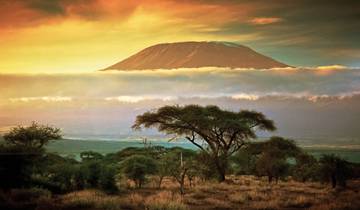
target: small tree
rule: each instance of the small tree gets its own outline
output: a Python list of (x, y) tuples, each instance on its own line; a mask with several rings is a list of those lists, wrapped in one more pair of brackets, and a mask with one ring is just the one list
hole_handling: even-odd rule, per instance
[(118, 191), (116, 184), (117, 167), (113, 165), (104, 165), (100, 174), (99, 181), (99, 187), (103, 190), (110, 193), (114, 193)]
[(209, 156), (205, 153), (201, 151), (196, 155), (195, 160), (194, 169), (192, 170), (196, 170), (197, 174), (198, 177), (203, 181), (207, 181), (211, 179), (217, 179), (218, 177), (217, 173), (215, 173), (213, 172), (217, 170), (215, 164)]
[(147, 128), (155, 127), (160, 131), (169, 134), (173, 134), (183, 136), (189, 141), (203, 151), (215, 164), (219, 181), (224, 181), (228, 165), (228, 158), (242, 147), (246, 141), (256, 137), (255, 130), (275, 130), (274, 123), (265, 117), (262, 113), (251, 111), (246, 111), (234, 112), (222, 110), (216, 106), (208, 106), (204, 107), (196, 105), (188, 105), (186, 106), (165, 106), (160, 108), (154, 112), (147, 112), (141, 115), (137, 116), (136, 120), (133, 126), (134, 129), (139, 129), (143, 126)]
[(61, 134), (60, 129), (42, 125), (33, 122), (30, 126), (27, 127), (19, 126), (12, 129), (3, 136), (5, 143), (6, 144), (0, 145), (0, 180), (2, 180), (0, 186), (7, 189), (14, 187), (25, 187), (29, 185), (31, 181), (31, 177), (34, 172), (36, 162), (37, 164), (44, 153), (43, 146), (51, 140), (61, 139)]
[(82, 162), (81, 169), (84, 175), (85, 182), (87, 187), (90, 187), (97, 188), (101, 173), (102, 169), (102, 163), (99, 161), (94, 160), (90, 160), (83, 163)]
[(29, 127), (20, 126), (13, 128), (9, 132), (4, 135), (4, 139), (7, 144), (21, 146), (31, 148), (41, 148), (45, 145), (51, 140), (56, 140), (61, 139), (62, 135), (61, 136), (61, 131), (59, 128), (49, 127), (51, 126), (40, 125), (34, 122), (32, 122), (32, 123)]
[(157, 179), (157, 186), (160, 190), (161, 186), (163, 180), (166, 176), (170, 176), (170, 169), (169, 164), (172, 164), (167, 161), (166, 157), (161, 157), (157, 162), (157, 173), (156, 171)]
[(179, 185), (180, 193), (183, 194), (185, 193), (185, 178), (189, 176), (194, 167), (195, 161), (194, 163), (195, 152), (190, 150), (182, 149), (177, 148), (166, 154), (165, 158), (167, 169), (168, 167), (169, 173), (176, 181), (177, 181)]
[(343, 187), (346, 187), (346, 182), (349, 177), (351, 174), (351, 170), (349, 162), (343, 159), (332, 154), (328, 155), (323, 155), (320, 159), (320, 169), (321, 177), (322, 181), (329, 182), (331, 182), (332, 187), (335, 188), (338, 184)]
[(123, 172), (127, 178), (133, 180), (138, 188), (141, 188), (146, 180), (146, 175), (148, 175), (155, 174), (157, 170), (157, 166), (155, 160), (149, 157), (141, 155), (134, 155), (127, 158), (121, 163), (121, 167)]
[(33, 172), (33, 167), (35, 162), (41, 155), (39, 149), (19, 147), (17, 146), (8, 146), (0, 145), (0, 189), (6, 189), (23, 187), (27, 187), (31, 182), (31, 176)]
[(255, 153), (252, 149), (252, 145), (250, 144), (248, 145), (237, 152), (232, 158), (232, 160), (235, 164), (235, 171), (237, 174), (246, 175), (254, 174), (256, 170), (256, 154), (259, 154), (260, 152), (259, 153)]
[(315, 157), (311, 155), (304, 152), (300, 152), (295, 158), (296, 160), (296, 163), (293, 169), (292, 173), (294, 178), (300, 181), (304, 182), (310, 180), (315, 180), (318, 174), (319, 165), (318, 162)]
[(256, 170), (259, 176), (260, 175), (267, 176), (268, 178), (268, 182), (271, 183), (275, 178), (276, 183), (278, 182), (279, 178), (283, 177), (287, 174), (289, 167), (289, 163), (287, 163), (285, 159), (278, 158), (274, 158), (271, 153), (262, 153), (256, 163)]
[(290, 164), (287, 162), (288, 158), (294, 157), (301, 151), (292, 140), (285, 139), (281, 137), (272, 137), (271, 139), (265, 142), (256, 145), (257, 149), (253, 151), (260, 149), (261, 152), (256, 162), (256, 169), (259, 175), (264, 175), (268, 177), (269, 184), (273, 179), (274, 177), (277, 182), (279, 178), (283, 177), (287, 174)]

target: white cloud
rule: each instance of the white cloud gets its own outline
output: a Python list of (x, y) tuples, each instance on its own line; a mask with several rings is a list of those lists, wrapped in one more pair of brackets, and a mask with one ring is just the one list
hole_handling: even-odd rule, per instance
[(178, 97), (170, 96), (146, 96), (148, 95), (141, 96), (131, 96), (123, 95), (125, 96), (110, 97), (106, 97), (105, 100), (108, 101), (116, 101), (126, 103), (137, 103), (142, 101), (151, 100), (156, 100), (167, 101), (176, 100), (177, 98)]
[[(44, 74), (32, 75), (0, 75), (0, 103), (13, 102), (28, 102), (32, 101), (45, 102), (62, 102), (92, 100), (105, 101), (112, 101), (124, 103), (137, 103), (150, 100), (167, 101), (174, 101), (180, 98), (189, 98), (193, 97), (208, 98), (228, 97), (237, 100), (256, 100), (261, 97), (270, 96), (302, 97), (323, 96), (348, 96), (360, 90), (360, 69), (337, 66), (318, 67), (306, 68), (302, 67), (296, 68), (250, 69), (237, 69), (208, 67), (196, 69), (152, 70), (138, 71), (118, 71), (81, 74), (60, 74), (48, 75)], [(341, 71), (325, 71), (328, 69), (341, 69)]]
[(251, 94), (247, 94), (241, 93), (243, 94), (238, 94), (231, 96), (232, 99), (239, 100), (258, 100), (259, 98), (259, 96), (257, 95)]
[(41, 97), (26, 97), (12, 98), (8, 99), (12, 102), (27, 102), (36, 101), (53, 102), (68, 102), (72, 101), (72, 99), (71, 97), (53, 96), (43, 96)]
[(346, 66), (340, 65), (330, 65), (326, 66), (319, 66), (314, 69), (318, 70), (346, 70), (347, 68)]

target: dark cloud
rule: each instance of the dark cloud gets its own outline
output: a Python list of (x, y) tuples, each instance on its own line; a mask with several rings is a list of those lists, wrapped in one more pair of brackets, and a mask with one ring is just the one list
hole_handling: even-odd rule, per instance
[(30, 1), (25, 1), (25, 3), (27, 6), (36, 10), (50, 14), (55, 14), (53, 15), (61, 14), (65, 14), (66, 11), (63, 4), (64, 1), (62, 0), (49, 0), (45, 1), (41, 0), (28, 0)]
[[(276, 0), (272, 1), (264, 0), (256, 1), (209, 1), (213, 4), (220, 4), (222, 5), (231, 3), (234, 7), (249, 4), (256, 8), (251, 14), (250, 18), (278, 18), (282, 20), (273, 24), (262, 24), (255, 25), (248, 22), (234, 20), (223, 25), (222, 30), (215, 31), (214, 34), (229, 35), (256, 33), (260, 34), (260, 39), (253, 41), (249, 41), (244, 43), (259, 49), (263, 52), (273, 55), (280, 60), (284, 60), (293, 65), (326, 65), (335, 63), (353, 65), (359, 60), (360, 55), (357, 53), (360, 48), (360, 40), (357, 35), (360, 34), (360, 1), (354, 0), (335, 0), (331, 1), (321, 0), (316, 1), (306, 0)], [(335, 53), (337, 52), (348, 52), (346, 53)], [(292, 56), (286, 56), (290, 53)]]

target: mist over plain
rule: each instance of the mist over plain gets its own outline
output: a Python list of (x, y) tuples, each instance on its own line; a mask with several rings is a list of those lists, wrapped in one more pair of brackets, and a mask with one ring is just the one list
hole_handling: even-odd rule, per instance
[[(300, 68), (258, 69), (234, 69), (209, 67), (197, 69), (186, 69), (101, 72), (78, 74), (0, 74), (0, 125), (3, 129), (16, 124), (27, 124), (33, 120), (58, 126), (63, 128), (65, 136), (72, 137), (86, 137), (99, 136), (115, 139), (121, 136), (130, 136), (135, 134), (130, 128), (136, 115), (166, 104), (189, 104), (194, 103), (203, 105), (214, 104), (230, 110), (250, 109), (263, 112), (276, 122), (278, 132), (264, 135), (281, 135), (298, 138), (346, 139), (348, 143), (360, 143), (360, 132), (357, 126), (360, 122), (360, 69), (341, 66), (328, 66), (324, 67)], [(140, 135), (154, 135), (155, 131), (145, 131)]]

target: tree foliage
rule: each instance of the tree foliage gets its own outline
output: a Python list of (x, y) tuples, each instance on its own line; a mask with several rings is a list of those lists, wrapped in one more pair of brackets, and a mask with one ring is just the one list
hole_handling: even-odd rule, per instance
[(60, 139), (61, 137), (60, 129), (38, 124), (34, 122), (30, 126), (26, 127), (20, 126), (13, 128), (3, 136), (5, 145), (0, 145), (0, 177), (2, 188), (20, 187), (24, 187), (30, 184), (32, 175), (36, 167), (35, 166), (43, 155), (44, 153), (43, 146), (51, 140)]
[(195, 160), (196, 153), (194, 151), (178, 148), (174, 148), (164, 156), (164, 164), (167, 168), (167, 170), (170, 176), (171, 176), (178, 182), (181, 195), (182, 194), (184, 194), (185, 190), (185, 179), (186, 177), (190, 178), (190, 182), (193, 177), (196, 163)]
[(146, 156), (140, 155), (134, 155), (127, 158), (123, 161), (122, 160), (121, 165), (122, 171), (126, 177), (134, 181), (137, 187), (141, 188), (146, 180), (146, 176), (148, 175), (155, 174), (157, 170), (157, 165), (154, 159), (151, 158)]
[(347, 179), (350, 177), (351, 173), (351, 168), (349, 162), (339, 157), (332, 154), (330, 155), (324, 155), (320, 158), (319, 163), (320, 161), (320, 173), (322, 181), (329, 182), (330, 182), (333, 188), (335, 188), (338, 184), (343, 187), (345, 187)]
[(314, 181), (318, 180), (319, 168), (319, 164), (315, 157), (304, 152), (300, 152), (295, 158), (296, 160), (296, 163), (293, 168), (292, 174), (295, 179), (304, 182), (310, 180)]
[(61, 139), (62, 135), (61, 134), (61, 130), (58, 128), (52, 127), (45, 125), (41, 125), (34, 122), (29, 126), (25, 127), (24, 126), (20, 126), (13, 128), (9, 132), (4, 135), (4, 139), (6, 143), (10, 145), (14, 145), (26, 147), (42, 148), (45, 145), (51, 140), (54, 140)]
[(285, 139), (281, 137), (272, 137), (268, 141), (256, 144), (255, 149), (252, 150), (255, 152), (260, 152), (258, 159), (256, 161), (256, 170), (258, 175), (267, 176), (269, 181), (271, 183), (274, 177), (277, 182), (279, 178), (281, 178), (287, 175), (290, 166), (287, 160), (292, 157), (294, 158), (301, 151), (292, 140)]

